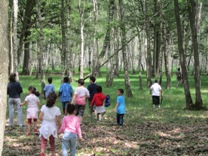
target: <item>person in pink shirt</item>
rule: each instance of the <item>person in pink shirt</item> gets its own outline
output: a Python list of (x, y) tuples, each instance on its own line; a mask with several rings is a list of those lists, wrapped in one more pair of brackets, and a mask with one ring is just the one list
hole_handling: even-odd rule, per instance
[(37, 126), (38, 110), (38, 105), (41, 105), (40, 101), (38, 97), (40, 94), (37, 90), (36, 92), (36, 88), (32, 86), (28, 87), (28, 89), (29, 95), (25, 98), (24, 102), (20, 104), (22, 106), (26, 104), (26, 103), (28, 104), (27, 113), (27, 121), (28, 119), (27, 128), (27, 136), (31, 135), (30, 134), (32, 121), (33, 119), (34, 125), (34, 133), (38, 133)]
[(75, 116), (75, 105), (71, 104), (68, 104), (67, 107), (67, 116), (63, 116), (65, 117), (63, 118), (61, 128), (60, 128), (58, 133), (65, 133), (63, 134), (62, 143), (62, 156), (67, 156), (68, 154), (68, 150), (70, 147), (70, 156), (75, 156), (76, 154), (77, 137), (78, 135), (79, 140), (82, 140), (82, 135), (80, 125), (80, 121), (79, 117)]

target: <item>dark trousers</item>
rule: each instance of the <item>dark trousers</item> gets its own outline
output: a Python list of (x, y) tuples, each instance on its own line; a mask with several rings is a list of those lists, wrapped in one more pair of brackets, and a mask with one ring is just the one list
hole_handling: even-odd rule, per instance
[(123, 123), (124, 119), (123, 121), (124, 114), (118, 114), (117, 112), (117, 124), (122, 126), (123, 124)]

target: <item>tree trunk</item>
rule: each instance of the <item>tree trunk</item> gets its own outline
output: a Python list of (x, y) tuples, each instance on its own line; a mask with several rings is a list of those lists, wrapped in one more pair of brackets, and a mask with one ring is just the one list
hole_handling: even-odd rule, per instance
[(174, 7), (175, 5), (174, 10), (175, 16), (177, 28), (178, 40), (178, 46), (180, 58), (180, 62), (182, 69), (182, 77), (184, 84), (184, 89), (186, 101), (186, 109), (190, 109), (192, 104), (193, 104), (192, 99), (190, 92), (189, 86), (188, 75), (187, 69), (186, 66), (186, 58), (184, 53), (183, 44), (183, 37), (181, 27), (181, 22), (179, 14), (179, 11), (178, 0), (174, 0)]
[(120, 15), (120, 23), (121, 33), (122, 49), (123, 60), (124, 66), (124, 73), (125, 85), (126, 93), (127, 97), (133, 97), (133, 95), (131, 89), (129, 77), (128, 72), (128, 63), (127, 59), (126, 44), (126, 32), (124, 15), (125, 15), (124, 13), (123, 0), (119, 0), (119, 7), (120, 11), (119, 9)]
[(1, 105), (0, 114), (0, 151), (0, 155), (2, 155), (3, 147), (4, 136), (5, 124), (6, 117), (7, 101), (7, 94), (6, 89), (7, 91), (8, 73), (8, 66), (9, 62), (8, 61), (9, 59), (8, 54), (9, 56), (8, 39), (8, 29), (7, 31), (8, 23), (8, 2), (7, 0), (3, 0), (1, 1), (0, 10), (1, 17), (0, 20), (0, 33), (1, 37), (0, 44), (0, 58), (2, 58), (4, 59), (0, 61), (0, 77), (1, 83), (0, 88), (0, 107)]
[(198, 48), (197, 33), (195, 17), (196, 17), (196, 4), (194, 0), (187, 0), (188, 6), (189, 19), (190, 23), (192, 38), (192, 44), (194, 52), (194, 68), (195, 74), (194, 72), (195, 86), (195, 92), (196, 96), (195, 105), (196, 109), (202, 109), (203, 105), (203, 103), (201, 95), (201, 89), (200, 72), (200, 68), (199, 55)]
[(30, 42), (25, 42), (24, 45), (24, 56), (23, 65), (23, 69), (22, 74), (29, 74), (30, 59)]
[(17, 73), (18, 76), (18, 62), (17, 47), (18, 44), (16, 43), (18, 42), (17, 37), (17, 31), (18, 15), (18, 0), (13, 0), (14, 15), (13, 30), (13, 52), (14, 60), (13, 58), (14, 64), (14, 72)]
[(107, 49), (110, 43), (110, 39), (111, 27), (111, 23), (113, 19), (114, 11), (115, 4), (115, 0), (109, 0), (109, 12), (108, 21), (108, 25), (104, 41), (103, 46), (101, 52), (98, 57), (97, 60), (97, 62), (95, 68), (94, 67), (92, 75), (98, 76), (99, 74), (101, 65)]

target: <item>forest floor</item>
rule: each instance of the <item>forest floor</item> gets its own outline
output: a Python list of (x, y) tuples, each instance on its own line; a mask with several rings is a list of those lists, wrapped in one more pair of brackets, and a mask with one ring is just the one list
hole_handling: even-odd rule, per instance
[[(203, 156), (208, 155), (208, 112), (205, 111), (201, 112), (194, 112), (182, 110), (174, 110), (162, 108), (160, 109), (146, 109), (132, 110), (125, 115), (125, 123), (123, 127), (117, 126), (115, 122), (115, 114), (110, 111), (103, 120), (98, 122), (94, 117), (92, 118), (86, 113), (84, 122), (81, 128), (83, 134), (84, 140), (78, 143), (77, 151), (77, 155), (83, 156), (106, 155), (127, 155), (150, 156), (171, 156), (180, 155), (197, 156), (195, 155)], [(16, 127), (13, 129), (6, 127), (4, 141), (3, 156), (36, 156), (40, 155), (40, 138), (36, 135), (26, 136), (26, 128), (22, 128)], [(56, 153), (61, 156), (61, 137), (56, 140)], [(50, 155), (49, 145), (46, 151), (46, 155)]]

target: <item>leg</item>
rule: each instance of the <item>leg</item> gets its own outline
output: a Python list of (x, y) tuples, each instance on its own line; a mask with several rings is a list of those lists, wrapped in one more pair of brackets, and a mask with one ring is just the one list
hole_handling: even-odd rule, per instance
[(14, 110), (14, 105), (12, 97), (11, 99), (10, 97), (8, 101), (9, 111), (9, 125), (12, 126), (13, 126)]
[(70, 136), (71, 140), (70, 138), (70, 156), (75, 156), (76, 154), (77, 138), (77, 134), (73, 133), (70, 134), (71, 138)]
[(39, 132), (37, 130), (37, 118), (35, 118), (33, 119), (34, 123), (34, 133), (35, 133)]
[(21, 126), (22, 126), (22, 107), (20, 105), (21, 101), (19, 97), (18, 99), (15, 99), (16, 107), (17, 105), (18, 119), (18, 125)]
[(47, 139), (45, 139), (42, 135), (41, 138), (41, 155), (43, 153), (44, 155), (45, 148), (47, 143)]
[(70, 133), (64, 133), (62, 140), (62, 156), (68, 156), (68, 151), (70, 143), (69, 141), (70, 137)]
[(66, 104), (67, 103), (63, 102), (62, 103), (63, 114), (65, 114), (65, 108)]
[(123, 124), (124, 119), (123, 121), (124, 114), (120, 114), (120, 120), (119, 125), (122, 126)]
[(120, 122), (120, 114), (117, 113), (117, 124), (121, 123)]
[(51, 146), (51, 152), (52, 156), (53, 156), (57, 155), (55, 153), (55, 139), (53, 135), (52, 134), (49, 138), (50, 148)]
[(28, 118), (27, 131), (27, 135), (30, 135), (31, 127), (32, 119), (30, 118)]

